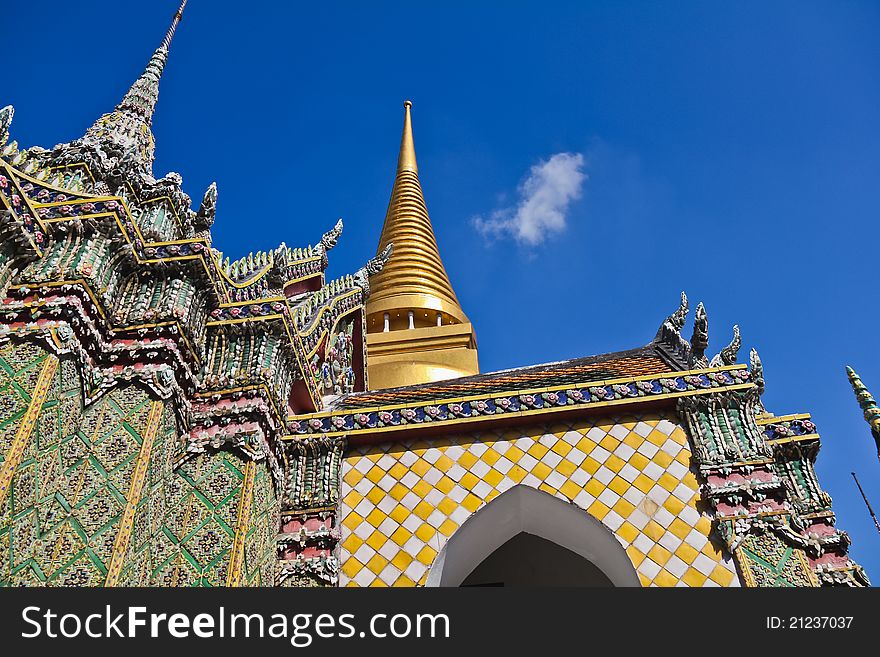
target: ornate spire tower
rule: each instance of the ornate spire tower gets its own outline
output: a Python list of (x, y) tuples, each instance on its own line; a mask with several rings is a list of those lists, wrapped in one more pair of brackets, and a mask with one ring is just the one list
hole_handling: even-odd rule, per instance
[(378, 253), (393, 243), (393, 253), (385, 268), (371, 280), (372, 292), (367, 305), (369, 383), (371, 388), (389, 388), (471, 375), (479, 372), (475, 333), (454, 292), (441, 259), (419, 180), (413, 137), (410, 101), (406, 101), (403, 132), (395, 180), (379, 244)]
[(874, 398), (862, 382), (859, 376), (851, 367), (847, 366), (846, 369), (850, 383), (855, 393), (859, 404), (863, 411), (865, 419), (871, 428), (872, 433), (878, 450), (878, 459), (880, 459), (880, 408)]

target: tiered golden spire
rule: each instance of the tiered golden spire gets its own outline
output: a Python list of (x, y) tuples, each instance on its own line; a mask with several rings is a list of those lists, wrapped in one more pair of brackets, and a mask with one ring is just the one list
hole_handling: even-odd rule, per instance
[(380, 254), (389, 244), (393, 244), (393, 252), (384, 269), (370, 280), (371, 294), (366, 306), (369, 382), (371, 388), (397, 387), (470, 375), (479, 372), (475, 336), (473, 328), (459, 303), (442, 262), (419, 180), (413, 136), (410, 100), (406, 101), (403, 131), (395, 179), (378, 247)]
[(371, 316), (369, 326), (371, 332), (383, 330), (381, 313), (391, 311), (396, 312), (414, 310), (419, 311), (416, 323), (435, 325), (436, 311), (444, 314), (443, 323), (462, 323), (468, 321), (455, 295), (441, 259), (419, 180), (413, 136), (411, 113), (412, 103), (406, 100), (403, 132), (395, 180), (377, 252), (381, 253), (388, 244), (393, 243), (393, 254), (383, 270), (371, 280), (371, 295), (367, 310)]

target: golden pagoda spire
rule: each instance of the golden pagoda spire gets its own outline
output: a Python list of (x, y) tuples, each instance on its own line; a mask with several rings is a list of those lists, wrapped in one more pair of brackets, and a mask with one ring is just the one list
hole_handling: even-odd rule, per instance
[(367, 317), (368, 347), (372, 356), (369, 373), (371, 388), (390, 387), (451, 378), (478, 373), (476, 345), (473, 329), (453, 290), (441, 258), (419, 179), (414, 143), (410, 100), (404, 103), (404, 124), (395, 179), (377, 251), (381, 253), (390, 243), (394, 245), (393, 254), (382, 271), (371, 279), (371, 294), (366, 307)]

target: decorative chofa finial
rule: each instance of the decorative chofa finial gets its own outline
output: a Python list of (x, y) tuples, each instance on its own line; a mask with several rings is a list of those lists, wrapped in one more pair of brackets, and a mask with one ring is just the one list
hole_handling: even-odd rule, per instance
[(730, 343), (719, 352), (710, 362), (710, 367), (716, 367), (727, 366), (736, 364), (738, 351), (741, 346), (741, 337), (738, 325), (733, 325), (733, 337)]
[(323, 234), (323, 235), (318, 245), (326, 252), (331, 250), (337, 243), (343, 231), (343, 220), (340, 218), (331, 230)]
[(206, 191), (204, 195), (199, 209), (197, 215), (198, 224), (202, 227), (209, 228), (213, 225), (215, 219), (218, 191), (216, 182), (212, 182)]
[(680, 336), (680, 332), (684, 325), (689, 311), (688, 299), (686, 293), (682, 291), (680, 297), (680, 304), (676, 311), (664, 319), (657, 333), (656, 339), (660, 340), (664, 338), (670, 339), (669, 333)]
[(383, 251), (369, 261), (354, 274), (353, 279), (353, 283), (362, 289), (365, 297), (368, 298), (370, 294), (370, 285), (369, 281), (370, 277), (375, 275), (382, 271), (389, 259), (393, 250), (393, 244), (389, 243)]
[(691, 356), (690, 358), (692, 367), (703, 368), (708, 367), (709, 363), (705, 355), (705, 351), (709, 344), (708, 335), (708, 320), (704, 305), (701, 301), (696, 308), (693, 332), (691, 340)]
[(759, 395), (763, 394), (765, 387), (763, 365), (756, 349), (752, 348), (749, 354), (752, 381), (756, 386)]
[(5, 145), (9, 136), (9, 130), (14, 114), (14, 108), (10, 104), (0, 109), (0, 147)]
[(852, 367), (847, 366), (846, 371), (852, 388), (856, 396), (858, 402), (863, 411), (864, 418), (869, 425), (876, 444), (878, 452), (878, 459), (880, 459), (880, 408), (872, 395)]

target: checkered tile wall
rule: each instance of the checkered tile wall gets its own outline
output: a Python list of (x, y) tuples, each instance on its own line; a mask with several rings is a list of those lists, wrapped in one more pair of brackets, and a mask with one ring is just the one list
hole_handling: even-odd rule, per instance
[(432, 562), (447, 540), (475, 511), (517, 483), (534, 487), (581, 506), (608, 527), (626, 550), (644, 586), (740, 586), (733, 562), (709, 541), (711, 517), (698, 510), (698, 482), (689, 468), (691, 455), (685, 431), (670, 417), (654, 414), (486, 433), (475, 433), (352, 448), (344, 461), (341, 488), (341, 586), (411, 586), (424, 584)]

